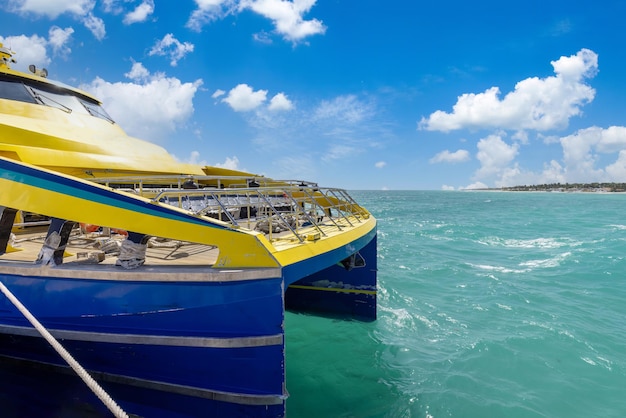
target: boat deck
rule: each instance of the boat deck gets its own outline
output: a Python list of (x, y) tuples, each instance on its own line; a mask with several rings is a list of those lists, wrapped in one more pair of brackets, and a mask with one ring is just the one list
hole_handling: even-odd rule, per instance
[[(119, 246), (126, 236), (106, 231), (102, 232), (81, 233), (77, 228), (72, 234), (66, 247), (63, 261), (63, 265), (74, 264), (90, 264), (115, 265), (119, 251)], [(219, 252), (216, 247), (193, 243), (153, 238), (148, 241), (145, 265), (201, 265), (205, 267), (213, 265), (217, 258)], [(12, 246), (14, 250), (9, 251), (0, 257), (4, 261), (11, 261), (32, 262), (36, 261), (46, 238), (47, 228), (27, 228), (27, 231), (17, 231)]]
[(45, 240), (47, 228), (26, 228), (26, 231), (16, 231), (15, 238), (5, 254), (0, 255), (0, 265), (4, 273), (21, 275), (28, 274), (60, 278), (75, 278), (78, 271), (85, 277), (98, 280), (133, 281), (219, 282), (255, 280), (282, 276), (279, 268), (257, 268), (241, 269), (213, 268), (219, 251), (216, 247), (193, 243), (153, 238), (147, 244), (145, 263), (136, 269), (126, 269), (116, 264), (118, 252), (109, 250), (125, 239), (124, 235), (101, 232), (82, 234), (77, 228), (71, 236), (65, 250), (62, 264), (51, 267), (35, 263)]

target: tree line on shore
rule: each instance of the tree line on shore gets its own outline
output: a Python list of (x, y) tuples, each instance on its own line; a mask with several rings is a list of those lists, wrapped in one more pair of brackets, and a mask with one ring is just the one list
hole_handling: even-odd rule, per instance
[(596, 192), (600, 191), (607, 192), (626, 192), (626, 183), (606, 183), (594, 182), (592, 183), (557, 183), (534, 185), (523, 185), (508, 187), (502, 187), (496, 190), (511, 191), (581, 191)]

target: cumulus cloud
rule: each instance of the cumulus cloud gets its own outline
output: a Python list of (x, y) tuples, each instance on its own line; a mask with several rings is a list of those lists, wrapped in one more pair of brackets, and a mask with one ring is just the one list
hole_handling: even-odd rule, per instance
[(237, 1), (233, 0), (194, 0), (196, 4), (196, 8), (192, 13), (186, 25), (189, 28), (195, 31), (199, 31), (207, 24), (215, 20), (220, 19), (234, 12), (237, 8)]
[(191, 152), (189, 157), (183, 162), (185, 162), (189, 164), (198, 166), (203, 166), (208, 165), (206, 161), (207, 160), (200, 159), (200, 152), (199, 152), (195, 150)]
[(150, 73), (147, 68), (144, 67), (142, 63), (137, 62), (133, 62), (133, 64), (130, 71), (124, 74), (124, 76), (136, 82), (144, 82), (148, 80), (150, 76)]
[(605, 169), (608, 181), (623, 182), (626, 177), (626, 150), (621, 150), (618, 155), (617, 160), (613, 163), (607, 166)]
[(247, 8), (271, 20), (275, 27), (275, 31), (288, 41), (297, 42), (309, 36), (325, 33), (326, 28), (322, 22), (317, 19), (304, 20), (303, 15), (309, 12), (316, 2), (316, 0), (295, 0), (291, 1), (283, 0), (245, 0), (241, 2), (241, 7)]
[(105, 103), (108, 113), (131, 135), (155, 142), (161, 142), (180, 125), (185, 123), (194, 113), (193, 98), (202, 84), (202, 80), (183, 83), (178, 79), (159, 73), (152, 74), (140, 63), (134, 63), (132, 69), (125, 75), (132, 81), (111, 83), (98, 77), (89, 84), (80, 87), (85, 90), (91, 92)]
[(149, 52), (150, 56), (154, 55), (165, 56), (169, 57), (171, 66), (176, 66), (178, 61), (186, 55), (194, 51), (194, 45), (188, 42), (182, 43), (173, 36), (174, 35), (170, 33), (165, 35), (162, 39), (156, 42)]
[(5, 47), (9, 48), (15, 52), (14, 58), (16, 59), (17, 63), (12, 66), (15, 68), (23, 71), (27, 71), (29, 65), (33, 64), (39, 67), (43, 67), (49, 65), (51, 61), (50, 57), (47, 54), (47, 46), (49, 45), (49, 41), (42, 37), (35, 35), (28, 37), (24, 35), (20, 35), (18, 36), (0, 37), (0, 41), (4, 44)]
[(284, 93), (277, 93), (271, 100), (268, 109), (272, 111), (288, 111), (293, 109), (294, 105), (287, 97)]
[(485, 189), (489, 187), (485, 184), (481, 182), (476, 182), (464, 187), (463, 187), (460, 189), (470, 190)]
[(570, 118), (579, 115), (581, 106), (594, 100), (595, 90), (585, 83), (586, 79), (594, 77), (598, 69), (598, 55), (589, 49), (582, 49), (575, 55), (561, 58), (551, 62), (555, 75), (541, 79), (537, 77), (528, 78), (517, 83), (513, 91), (500, 98), (500, 88), (492, 87), (481, 93), (467, 93), (460, 96), (450, 113), (440, 110), (433, 113), (427, 118), (422, 118), (419, 124), (420, 129), (447, 132), (460, 129), (494, 128), (499, 129), (522, 130), (529, 129), (541, 131), (566, 128)]
[(560, 137), (557, 142), (562, 146), (562, 159), (558, 161), (553, 159), (544, 163), (542, 169), (538, 171), (523, 169), (516, 160), (520, 150), (519, 143), (508, 144), (501, 135), (494, 134), (480, 140), (477, 145), (478, 150), (477, 157), (482, 166), (474, 173), (474, 179), (484, 182), (490, 181), (497, 187), (538, 184), (564, 183), (611, 182), (624, 182), (626, 178), (626, 126), (613, 126), (606, 128), (594, 127), (581, 129), (570, 135)]
[(476, 157), (479, 161), (481, 166), (475, 174), (476, 179), (483, 179), (498, 175), (502, 175), (517, 155), (519, 148), (519, 144), (508, 144), (502, 139), (501, 135), (493, 134), (480, 140), (477, 145), (478, 151)]
[(59, 55), (64, 56), (68, 55), (71, 51), (68, 45), (70, 39), (72, 34), (74, 33), (74, 29), (70, 27), (64, 29), (54, 26), (49, 30), (49, 39), (48, 43), (52, 48), (54, 53)]
[(129, 25), (134, 23), (143, 22), (154, 12), (154, 0), (145, 0), (132, 11), (126, 14), (123, 20), (123, 24)]
[(5, 37), (0, 36), (0, 40), (5, 46), (15, 51), (14, 57), (17, 62), (13, 67), (23, 71), (27, 71), (29, 65), (33, 64), (38, 67), (44, 67), (50, 65), (51, 59), (48, 55), (48, 48), (52, 49), (53, 55), (64, 57), (68, 55), (71, 51), (69, 45), (71, 42), (74, 29), (70, 27), (64, 29), (57, 26), (52, 26), (49, 30), (48, 35), (48, 39), (37, 35), (28, 36), (24, 35)]
[(380, 162), (376, 162), (375, 165), (376, 168), (381, 169), (383, 168), (388, 164), (384, 161), (378, 161)]
[[(286, 40), (297, 43), (310, 36), (325, 33), (326, 29), (325, 25), (318, 19), (305, 20), (304, 15), (308, 13), (315, 4), (316, 0), (207, 0), (195, 0), (196, 8), (191, 14), (186, 27), (199, 32), (206, 24), (233, 14), (249, 10), (271, 20), (274, 25), (274, 31)], [(254, 35), (256, 40), (266, 43), (270, 42), (266, 33), (262, 31)]]
[(239, 165), (239, 161), (238, 157), (234, 156), (232, 157), (226, 157), (225, 161), (222, 163), (216, 163), (215, 166), (221, 168), (229, 169), (234, 170), (240, 170)]
[[(577, 182), (583, 179), (590, 179), (585, 181), (599, 181), (603, 179), (607, 181), (624, 181), (626, 177), (617, 175), (623, 171), (623, 154), (626, 150), (626, 127), (620, 126), (612, 126), (605, 129), (594, 127), (582, 129), (571, 135), (566, 136), (559, 139), (563, 149), (563, 161), (569, 178), (575, 178)], [(600, 154), (617, 154), (617, 160), (606, 167), (606, 172), (596, 166), (600, 158)]]
[(228, 104), (234, 111), (243, 112), (253, 110), (262, 105), (266, 100), (267, 90), (260, 90), (254, 91), (251, 87), (246, 84), (240, 84), (230, 90), (226, 98), (222, 99), (222, 101)]
[(431, 163), (439, 163), (444, 162), (451, 163), (455, 163), (467, 161), (470, 159), (469, 151), (460, 149), (454, 152), (451, 152), (447, 150), (441, 152), (437, 154), (428, 161)]
[(95, 0), (9, 0), (8, 4), (8, 8), (11, 12), (39, 17), (43, 16), (51, 19), (55, 19), (64, 14), (67, 14), (81, 22), (98, 40), (103, 40), (106, 34), (104, 21), (100, 18), (93, 15), (93, 11), (95, 4)]
[(83, 24), (93, 35), (96, 39), (100, 40), (104, 39), (106, 34), (106, 30), (104, 22), (101, 18), (97, 17), (90, 13), (81, 19)]
[(42, 15), (54, 20), (61, 14), (67, 13), (79, 16), (83, 16), (91, 12), (95, 5), (95, 0), (9, 0), (9, 7), (12, 11), (25, 14)]

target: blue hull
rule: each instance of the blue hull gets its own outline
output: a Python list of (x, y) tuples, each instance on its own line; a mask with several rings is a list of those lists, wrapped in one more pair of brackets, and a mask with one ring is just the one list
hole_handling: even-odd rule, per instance
[[(0, 358), (0, 402), (3, 418), (32, 417), (93, 418), (111, 418), (111, 413), (99, 399), (86, 387), (84, 383), (72, 370), (13, 359)], [(150, 389), (135, 387), (104, 379), (101, 375), (93, 374), (100, 384), (127, 412), (139, 417), (187, 418), (196, 417), (284, 417), (284, 405), (269, 405), (265, 407), (222, 402), (165, 392), (156, 392)]]
[[(135, 394), (150, 393), (164, 403), (175, 405), (180, 401), (193, 406), (187, 416), (220, 415), (231, 415), (230, 410), (247, 411), (244, 415), (267, 416), (283, 416), (286, 396), (284, 382), (283, 283), (281, 277), (230, 283), (126, 282), (21, 276), (2, 274), (0, 278), (56, 338), (62, 340), (65, 347), (80, 364), (106, 385), (128, 389), (118, 402), (131, 413), (139, 414)], [(38, 334), (6, 298), (0, 299), (0, 356), (27, 360), (32, 363), (60, 369), (66, 368), (64, 361)], [(162, 414), (156, 409), (146, 416), (173, 416), (167, 407)]]
[(334, 264), (321, 271), (300, 279), (288, 287), (285, 296), (285, 305), (287, 309), (341, 317), (350, 317), (367, 321), (375, 321), (377, 314), (376, 304), (377, 281), (377, 247), (376, 234), (358, 253), (363, 258), (360, 266), (357, 260), (356, 265), (350, 265), (349, 259), (342, 263)]
[[(371, 234), (331, 254), (287, 268), (228, 272), (222, 280), (222, 271), (198, 268), (187, 274), (167, 272), (157, 268), (123, 272), (112, 266), (77, 269), (66, 264), (45, 270), (31, 264), (16, 267), (0, 262), (0, 279), (18, 298), (127, 412), (146, 417), (251, 416), (260, 417), (280, 417), (285, 415), (286, 388), (285, 379), (284, 307), (336, 316), (373, 320), (376, 316), (376, 230)], [(7, 299), (0, 297), (0, 376), (13, 368), (20, 371), (19, 382), (28, 374), (59, 375), (74, 382), (77, 378), (61, 358), (39, 335)], [(104, 406), (79, 382), (62, 409), (74, 402), (107, 414)], [(56, 386), (52, 382), (53, 390), (32, 388), (48, 407), (58, 402), (55, 392)], [(312, 264), (331, 266), (298, 280), (292, 279), (306, 269), (316, 271)], [(25, 400), (29, 397), (13, 384), (10, 389), (19, 391), (14, 399)], [(35, 386), (56, 378), (34, 377)], [(19, 409), (29, 411), (37, 404), (28, 402)], [(357, 248), (359, 257), (350, 257)], [(5, 367), (6, 361), (18, 364)], [(285, 292), (286, 282), (293, 285)]]

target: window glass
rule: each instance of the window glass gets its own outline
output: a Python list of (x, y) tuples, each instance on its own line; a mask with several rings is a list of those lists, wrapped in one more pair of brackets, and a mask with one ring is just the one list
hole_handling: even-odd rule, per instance
[(37, 86), (32, 84), (27, 86), (22, 81), (16, 81), (0, 80), (0, 98), (25, 102), (37, 104), (38, 103), (59, 109), (69, 113), (75, 112), (83, 114), (88, 114), (108, 121), (114, 123), (113, 119), (111, 118), (100, 104), (83, 97), (79, 97), (73, 92), (61, 89), (56, 89), (52, 86), (48, 87), (37, 82)]
[(20, 82), (13, 82), (4, 80), (0, 80), (0, 98), (5, 99), (20, 101), (31, 103), (36, 103), (36, 101), (32, 95), (27, 91), (24, 85)]
[(106, 120), (112, 123), (114, 123), (113, 119), (108, 115), (104, 108), (97, 103), (92, 102), (82, 99), (79, 100), (87, 110), (92, 116), (98, 117)]
[(43, 90), (32, 86), (29, 87), (34, 94), (36, 98), (46, 105), (52, 107), (56, 107), (69, 113), (76, 112), (86, 114), (90, 113), (87, 110), (75, 96), (67, 94), (61, 94), (48, 90)]

